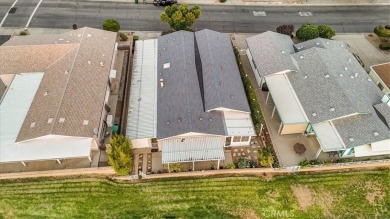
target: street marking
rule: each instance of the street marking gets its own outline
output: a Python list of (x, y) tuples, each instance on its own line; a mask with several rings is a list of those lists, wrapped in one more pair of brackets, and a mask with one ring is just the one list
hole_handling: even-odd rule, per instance
[(25, 27), (26, 29), (28, 27), (36, 11), (40, 5), (43, 0), (40, 0), (36, 7), (35, 8), (28, 21)]
[(3, 19), (2, 20), (0, 24), (0, 26), (1, 28), (6, 19), (9, 13), (9, 12), (15, 5), (18, 1), (19, 0), (15, 0), (15, 1), (7, 12)]
[(267, 16), (265, 11), (253, 11), (253, 15), (256, 16)]
[(310, 12), (299, 12), (299, 15), (302, 16), (312, 16), (312, 13)]

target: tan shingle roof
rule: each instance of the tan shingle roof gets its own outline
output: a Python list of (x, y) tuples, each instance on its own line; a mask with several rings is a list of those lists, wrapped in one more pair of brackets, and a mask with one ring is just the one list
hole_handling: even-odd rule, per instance
[[(44, 72), (44, 76), (19, 133), (16, 142), (23, 141), (50, 134), (57, 135), (88, 137), (93, 137), (93, 129), (99, 127), (110, 70), (114, 52), (114, 47), (116, 40), (116, 33), (89, 28), (82, 28), (77, 30), (58, 35), (28, 36), (23, 40), (19, 37), (14, 37), (0, 48), (0, 57), (10, 54), (9, 51), (16, 48), (19, 52), (11, 54), (18, 60), (30, 60), (14, 62), (21, 66), (5, 64), (7, 71), (0, 69), (0, 74), (27, 72)], [(31, 122), (35, 122), (35, 128), (30, 128)], [(60, 118), (65, 118), (64, 123), (59, 123)], [(84, 120), (88, 120), (88, 125), (83, 125)], [(42, 48), (38, 49), (31, 50), (31, 48)], [(47, 122), (52, 118), (52, 123)]]
[(377, 74), (382, 80), (386, 85), (386, 86), (390, 88), (390, 62), (385, 64), (377, 65), (372, 67)]

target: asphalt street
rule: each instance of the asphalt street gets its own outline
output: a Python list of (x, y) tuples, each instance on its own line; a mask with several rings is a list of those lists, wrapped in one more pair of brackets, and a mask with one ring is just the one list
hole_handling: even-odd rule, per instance
[[(390, 23), (390, 6), (284, 6), (222, 6), (202, 5), (202, 17), (195, 23), (194, 28), (199, 29), (206, 28), (223, 32), (252, 33), (273, 30), (280, 24), (293, 24), (297, 27), (304, 23), (325, 24), (330, 25), (339, 33), (349, 33), (372, 32), (374, 27), (380, 24), (384, 25)], [(168, 25), (161, 22), (159, 16), (164, 8), (151, 5), (119, 2), (107, 2), (80, 0), (0, 0), (0, 19), (3, 23), (2, 27), (25, 27), (31, 17), (29, 28), (71, 28), (74, 23), (81, 27), (86, 26), (100, 28), (103, 20), (109, 18), (117, 19), (120, 23), (122, 30), (143, 31), (160, 31), (168, 29)], [(10, 13), (3, 19), (14, 2), (17, 8), (15, 13)], [(298, 12), (310, 12), (311, 16), (301, 16)], [(37, 5), (41, 1), (39, 8)]]

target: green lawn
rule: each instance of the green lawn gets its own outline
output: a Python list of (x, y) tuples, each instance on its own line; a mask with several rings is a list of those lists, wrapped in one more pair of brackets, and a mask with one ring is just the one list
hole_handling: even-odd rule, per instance
[(269, 182), (257, 177), (240, 177), (197, 179), (168, 179), (130, 184), (118, 184), (104, 179), (38, 180), (8, 181), (0, 181), (0, 218), (146, 218), (272, 218), (282, 218), (286, 217), (305, 218), (390, 218), (390, 174), (388, 169), (379, 171), (363, 172), (335, 173), (316, 175), (301, 175), (279, 176)]

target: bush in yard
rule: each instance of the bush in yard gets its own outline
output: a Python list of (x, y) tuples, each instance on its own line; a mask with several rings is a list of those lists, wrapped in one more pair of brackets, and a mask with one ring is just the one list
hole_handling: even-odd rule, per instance
[(317, 38), (319, 37), (319, 31), (316, 25), (310, 24), (304, 24), (297, 30), (296, 35), (299, 39), (304, 41)]
[(133, 41), (135, 41), (139, 40), (139, 36), (135, 35), (133, 37)]
[(256, 92), (249, 78), (246, 74), (242, 65), (239, 52), (236, 47), (233, 47), (240, 73), (241, 77), (244, 87), (248, 101), (251, 110), (251, 114), (252, 120), (254, 124), (255, 130), (258, 136), (260, 134), (261, 124), (263, 124), (264, 120), (259, 103), (257, 99)]
[(306, 167), (309, 166), (310, 163), (309, 162), (306, 158), (304, 160), (300, 161), (298, 165), (302, 167)]
[(239, 158), (237, 163), (237, 167), (240, 169), (249, 168), (251, 167), (251, 161), (247, 158)]
[(172, 172), (181, 172), (181, 163), (173, 163), (169, 164), (169, 171)]
[(287, 35), (291, 37), (293, 37), (293, 34), (292, 34), (294, 31), (294, 25), (288, 24), (283, 24), (285, 25), (281, 25), (276, 28), (276, 31), (279, 33)]
[(228, 0), (219, 0), (220, 3), (224, 3)]
[(120, 35), (121, 41), (127, 41), (128, 40), (128, 36), (125, 34), (121, 32)]
[(319, 25), (318, 27), (319, 37), (323, 38), (330, 39), (334, 36), (336, 35), (336, 34), (335, 30), (330, 27), (331, 26), (325, 25)]
[(390, 50), (390, 43), (381, 43), (379, 46), (380, 49), (383, 50)]
[(118, 32), (120, 30), (120, 26), (119, 22), (113, 19), (106, 19), (108, 20), (104, 20), (102, 26), (103, 30), (114, 32)]
[[(390, 36), (390, 27), (389, 25), (387, 25), (384, 27), (380, 25), (379, 25), (375, 27), (374, 32), (378, 37), (387, 38), (389, 38)], [(387, 28), (385, 27), (389, 27), (389, 28)]]
[(225, 165), (224, 168), (227, 169), (235, 169), (235, 165), (233, 163), (229, 163)]
[(266, 167), (272, 167), (273, 161), (274, 163), (272, 152), (272, 148), (270, 146), (266, 146), (266, 147), (259, 151), (258, 154), (258, 159), (261, 166)]
[(28, 31), (20, 31), (19, 35), (21, 36), (28, 35), (29, 35)]
[(113, 167), (115, 171), (118, 175), (128, 175), (132, 170), (132, 160), (131, 145), (129, 140), (126, 136), (120, 135), (115, 135), (111, 137), (110, 142), (111, 148), (107, 148), (108, 160), (109, 165), (113, 166)]

